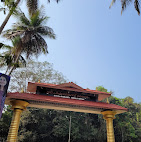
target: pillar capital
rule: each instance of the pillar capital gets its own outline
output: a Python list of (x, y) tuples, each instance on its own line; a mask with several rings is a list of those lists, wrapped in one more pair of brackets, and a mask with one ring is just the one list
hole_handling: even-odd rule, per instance
[(115, 142), (114, 132), (113, 123), (113, 119), (115, 119), (116, 112), (114, 111), (106, 110), (108, 111), (104, 111), (100, 113), (102, 114), (104, 119), (106, 120), (107, 132), (107, 142)]
[(12, 105), (11, 109), (14, 109), (12, 110), (17, 109), (25, 110), (26, 108), (29, 104), (28, 102), (20, 100), (13, 100), (9, 103)]
[(104, 111), (100, 113), (104, 116), (103, 117), (105, 120), (109, 118), (115, 119), (116, 112), (114, 111), (106, 110), (108, 111)]

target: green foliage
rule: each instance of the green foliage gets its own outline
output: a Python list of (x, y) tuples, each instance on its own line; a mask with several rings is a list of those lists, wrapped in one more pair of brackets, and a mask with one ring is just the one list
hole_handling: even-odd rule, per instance
[(124, 99), (120, 99), (113, 97), (110, 99), (110, 103), (112, 103), (128, 108), (128, 112), (121, 114), (117, 115), (115, 121), (114, 119), (115, 133), (117, 141), (126, 142), (136, 142), (140, 141), (141, 129), (141, 117), (139, 117), (141, 112), (141, 105), (134, 102), (133, 98), (129, 97), (127, 97)]
[(47, 44), (44, 38), (46, 37), (50, 38), (55, 39), (55, 35), (53, 29), (47, 26), (44, 26), (45, 22), (45, 21), (49, 18), (43, 15), (42, 16), (41, 10), (37, 10), (31, 15), (30, 16), (29, 20), (19, 8), (19, 11), (15, 11), (15, 16), (20, 20), (12, 26), (14, 27), (10, 29), (3, 32), (3, 36), (12, 41), (13, 45), (13, 47), (8, 46), (3, 44), (4, 43), (0, 43), (0, 49), (4, 48), (3, 47), (7, 48), (9, 47), (11, 48), (7, 51), (9, 52), (4, 52), (0, 55), (1, 59), (0, 64), (2, 66), (7, 66), (7, 71), (9, 71), (9, 76), (18, 66), (19, 68), (21, 64), (24, 65), (26, 64), (25, 59), (21, 56), (24, 55), (25, 55), (27, 59), (34, 56), (38, 57), (41, 54), (47, 54), (48, 52), (47, 48), (48, 48)]
[(5, 4), (5, 6), (6, 6), (10, 9), (13, 7), (15, 7), (15, 3), (14, 0), (4, 0)]
[(26, 142), (30, 141), (39, 142), (47, 142), (45, 141), (52, 142), (57, 142), (59, 141), (64, 142), (68, 141), (69, 125), (69, 121), (70, 121), (69, 117), (71, 116), (71, 141), (73, 142), (77, 142), (82, 141), (80, 142), (96, 141), (100, 142), (101, 141), (106, 142), (106, 134), (105, 123), (102, 118), (98, 117), (98, 115), (80, 113), (70, 112), (59, 111), (43, 109), (31, 109), (31, 108), (26, 111), (23, 114), (20, 127), (18, 141), (21, 142)]
[(5, 7), (1, 7), (0, 5), (0, 13), (2, 10), (5, 15), (6, 13), (6, 8)]
[(44, 53), (44, 54), (48, 53), (47, 47), (48, 48), (47, 44), (44, 38), (47, 37), (54, 39), (55, 39), (55, 35), (53, 29), (47, 26), (44, 26), (45, 22), (48, 18), (48, 17), (42, 15), (41, 11), (37, 9), (35, 13), (31, 15), (29, 19), (25, 16), (25, 14), (20, 11), (16, 13), (18, 14), (16, 15), (19, 20), (20, 21), (12, 26), (14, 27), (10, 29), (3, 32), (3, 36), (7, 38), (12, 40), (18, 37), (20, 37), (20, 46), (16, 46), (18, 50), (19, 50), (26, 55), (27, 58), (34, 55), (37, 57), (41, 54)]
[(40, 82), (49, 83), (58, 84), (67, 82), (66, 81), (66, 80), (62, 73), (59, 72), (53, 69), (53, 65), (51, 63), (47, 62), (36, 62), (29, 60), (26, 65), (26, 68), (20, 68), (13, 71), (11, 78), (10, 85), (9, 87), (10, 91), (15, 92), (21, 91), (23, 88), (26, 92), (27, 82), (38, 82), (40, 79)]
[(12, 44), (13, 46), (6, 45), (1, 43), (0, 45), (0, 49), (6, 49), (1, 53), (0, 54), (0, 67), (7, 67), (7, 72), (11, 67), (15, 68), (24, 67), (26, 66), (26, 62), (23, 56), (19, 55), (19, 57), (17, 61), (15, 63), (16, 57), (17, 59), (17, 55), (16, 52), (17, 54), (17, 49), (16, 47), (19, 42), (19, 38), (16, 38), (12, 40)]
[[(27, 110), (23, 112), (20, 125), (18, 140), (18, 142), (47, 142), (45, 141), (52, 142), (57, 142), (59, 141), (64, 142), (68, 141), (70, 116), (71, 116), (71, 141), (74, 142), (107, 142), (106, 125), (105, 121), (102, 116), (103, 115), (87, 114), (83, 113), (69, 112), (52, 110), (44, 109), (28, 108)], [(127, 97), (124, 99), (120, 99), (112, 96), (109, 98), (109, 102), (118, 105), (128, 108), (128, 112), (122, 114), (116, 115), (116, 119), (114, 120), (114, 124), (115, 136), (116, 142), (140, 142), (141, 136), (141, 104), (135, 103), (132, 97)], [(11, 117), (11, 110), (10, 113), (8, 108), (4, 113), (0, 122), (0, 127), (5, 129), (1, 129), (3, 134), (5, 134), (0, 138), (4, 141), (6, 138)], [(101, 89), (99, 90), (103, 90), (107, 91), (108, 90), (103, 87), (97, 87)], [(32, 72), (28, 74), (32, 76)], [(32, 66), (36, 64), (34, 63), (33, 62)], [(32, 77), (36, 80), (38, 77), (36, 78)], [(37, 68), (39, 67), (37, 64)], [(34, 68), (33, 71), (34, 73)]]
[(10, 106), (5, 106), (3, 115), (2, 116), (0, 120), (0, 141), (3, 141), (1, 142), (6, 141), (7, 136), (11, 121), (12, 115), (12, 110), (10, 110)]
[(107, 93), (107, 88), (106, 90), (103, 86), (100, 86), (96, 87), (97, 92), (98, 91), (105, 92)]

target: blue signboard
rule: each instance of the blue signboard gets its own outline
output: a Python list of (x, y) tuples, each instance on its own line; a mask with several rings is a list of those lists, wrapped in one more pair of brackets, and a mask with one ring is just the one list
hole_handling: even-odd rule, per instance
[(9, 83), (10, 79), (10, 76), (8, 76), (4, 74), (0, 73), (0, 119), (2, 115), (2, 109), (3, 111), (6, 96)]

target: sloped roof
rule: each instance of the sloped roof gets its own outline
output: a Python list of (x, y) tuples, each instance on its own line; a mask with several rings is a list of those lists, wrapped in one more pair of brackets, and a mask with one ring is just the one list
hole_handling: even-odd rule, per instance
[(97, 102), (82, 100), (71, 99), (67, 98), (55, 97), (43, 95), (34, 94), (30, 93), (22, 93), (16, 92), (14, 93), (8, 93), (6, 99), (5, 103), (9, 105), (11, 100), (17, 99), (24, 100), (28, 102), (29, 102), (29, 107), (45, 108), (52, 109), (62, 110), (71, 111), (83, 112), (90, 113), (94, 113), (99, 114), (102, 112), (100, 111), (108, 110), (112, 110), (117, 112), (117, 114), (122, 113), (127, 111), (127, 108), (122, 107), (114, 104), (110, 104), (101, 102)]
[(65, 83), (57, 85), (55, 86), (57, 87), (62, 88), (66, 89), (64, 88), (68, 88), (77, 89), (83, 91), (84, 89), (76, 84), (72, 82), (68, 82), (70, 83)]
[(45, 83), (40, 83), (34, 82), (36, 83), (30, 82), (28, 82), (28, 86), (27, 91), (32, 93), (36, 93), (36, 90), (37, 86), (46, 87), (56, 89), (58, 89), (70, 91), (81, 92), (85, 93), (98, 94), (98, 101), (100, 101), (112, 95), (109, 93), (98, 91), (96, 90), (84, 89), (81, 87), (72, 82), (60, 84), (60, 85)]

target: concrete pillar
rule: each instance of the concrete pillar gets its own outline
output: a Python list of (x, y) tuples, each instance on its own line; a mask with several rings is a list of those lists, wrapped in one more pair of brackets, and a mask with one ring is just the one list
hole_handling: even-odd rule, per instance
[(10, 128), (9, 131), (7, 139), (7, 142), (16, 142), (17, 138), (18, 130), (19, 129), (20, 117), (23, 110), (25, 110), (29, 103), (25, 101), (18, 100), (14, 100), (12, 101), (11, 102), (11, 103), (13, 111), (13, 115)]
[(115, 119), (115, 116), (116, 112), (114, 111), (104, 111), (100, 113), (104, 114), (103, 115), (103, 117), (106, 121), (107, 133), (107, 142), (115, 142), (114, 132), (113, 123), (113, 119)]

